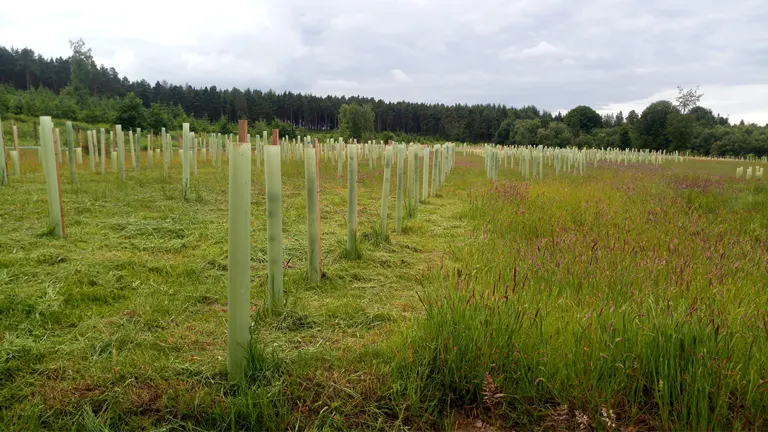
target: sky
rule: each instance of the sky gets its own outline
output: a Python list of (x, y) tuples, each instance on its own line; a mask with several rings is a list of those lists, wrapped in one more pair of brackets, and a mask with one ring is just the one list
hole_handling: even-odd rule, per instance
[(588, 105), (601, 112), (640, 111), (651, 101), (674, 98), (677, 86), (700, 87), (703, 105), (735, 121), (768, 124), (768, 8), (764, 0), (579, 0), (322, 0), (224, 0), (195, 7), (195, 2), (133, 0), (120, 10), (109, 11), (101, 0), (37, 1), (32, 15), (23, 1), (4, 5), (0, 20), (0, 45), (31, 48), (47, 57), (70, 55), (68, 40), (82, 37), (98, 62), (130, 78), (205, 86), (287, 90), (324, 95), (362, 95), (392, 101), (402, 100), (435, 103), (501, 103), (511, 106), (534, 104), (541, 109), (564, 112), (577, 105)]

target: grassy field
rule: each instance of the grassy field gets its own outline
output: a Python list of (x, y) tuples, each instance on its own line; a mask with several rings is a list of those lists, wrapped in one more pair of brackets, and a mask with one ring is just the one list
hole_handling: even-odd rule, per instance
[(45, 183), (34, 153), (24, 152), (21, 175), (0, 193), (0, 430), (673, 430), (763, 430), (768, 422), (768, 186), (734, 179), (736, 167), (745, 163), (692, 160), (655, 166), (602, 163), (581, 176), (559, 175), (546, 166), (544, 181), (524, 181), (516, 169), (502, 168), (496, 186), (487, 181), (481, 156), (457, 154), (457, 164), (440, 195), (422, 206), (400, 235), (394, 233), (394, 175), (391, 195), (389, 241), (377, 240), (383, 170), (361, 160), (359, 180), (360, 259), (350, 260), (345, 256), (346, 178), (337, 178), (335, 161), (321, 162), (321, 220), (324, 280), (312, 286), (306, 278), (306, 225), (303, 162), (284, 162), (282, 176), (287, 309), (281, 317), (266, 315), (266, 230), (263, 171), (254, 167), (252, 187), (252, 276), (253, 352), (247, 382), (232, 386), (226, 377), (227, 175), (201, 160), (190, 200), (182, 201), (178, 155), (166, 180), (158, 159), (153, 169), (129, 170), (123, 185), (107, 163), (107, 176), (89, 172), (88, 161), (78, 167), (78, 184), (70, 184), (65, 162), (61, 178), (68, 238), (60, 241), (49, 236)]

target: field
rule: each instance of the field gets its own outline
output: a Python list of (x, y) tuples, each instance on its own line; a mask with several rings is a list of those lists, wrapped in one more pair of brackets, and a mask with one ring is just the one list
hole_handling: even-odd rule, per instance
[(383, 170), (361, 159), (358, 183), (360, 258), (346, 258), (347, 179), (337, 177), (336, 161), (320, 161), (323, 280), (311, 285), (307, 277), (307, 227), (303, 161), (282, 161), (283, 227), (286, 311), (278, 317), (266, 313), (266, 219), (263, 169), (252, 166), (252, 350), (246, 382), (231, 385), (227, 378), (227, 168), (220, 171), (201, 159), (188, 201), (181, 198), (181, 167), (177, 156), (166, 179), (159, 159), (151, 169), (144, 158), (139, 172), (128, 167), (124, 184), (107, 163), (107, 175), (91, 172), (87, 161), (78, 167), (78, 184), (70, 184), (65, 162), (61, 177), (67, 239), (55, 239), (49, 231), (45, 182), (34, 151), (22, 154), (22, 175), (0, 189), (0, 403), (1, 430), (623, 430), (765, 430), (768, 424), (768, 189), (763, 181), (736, 180), (738, 162), (691, 159), (659, 165), (590, 163), (582, 176), (545, 167), (543, 180), (524, 180), (517, 168), (500, 167), (496, 185), (487, 179), (482, 154), (457, 152), (456, 165), (440, 194), (421, 206), (400, 235), (394, 232), (395, 176), (391, 177), (389, 239), (381, 242), (378, 232)]

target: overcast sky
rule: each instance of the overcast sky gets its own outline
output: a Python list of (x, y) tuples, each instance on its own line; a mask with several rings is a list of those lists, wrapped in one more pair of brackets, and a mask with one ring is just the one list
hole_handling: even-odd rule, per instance
[(33, 3), (9, 2), (0, 15), (0, 45), (30, 48), (46, 56), (69, 56), (68, 39), (83, 37), (98, 63), (114, 67), (129, 79), (164, 80), (179, 84), (284, 90), (340, 95), (362, 95), (391, 100), (455, 103), (501, 103), (514, 106), (530, 104), (555, 112), (585, 103), (600, 111), (641, 110), (652, 100), (674, 98), (676, 85), (699, 86), (704, 94), (701, 104), (735, 120), (768, 123), (768, 8), (765, 0), (575, 0), (223, 0), (199, 5), (188, 1), (134, 0), (111, 12), (101, 0), (38, 1)]

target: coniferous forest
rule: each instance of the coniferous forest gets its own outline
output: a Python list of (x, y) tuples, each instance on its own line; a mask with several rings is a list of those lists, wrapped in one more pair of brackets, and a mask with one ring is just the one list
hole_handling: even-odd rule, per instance
[(694, 154), (721, 156), (768, 156), (768, 129), (754, 124), (731, 124), (728, 119), (698, 104), (702, 96), (693, 90), (682, 91), (677, 101), (656, 101), (641, 112), (598, 114), (592, 107), (578, 106), (565, 113), (552, 113), (534, 106), (510, 106), (494, 104), (430, 104), (407, 101), (390, 102), (363, 96), (327, 96), (259, 89), (221, 89), (214, 85), (198, 88), (185, 84), (140, 80), (130, 81), (114, 68), (96, 64), (90, 51), (82, 40), (71, 42), (73, 52), (69, 58), (49, 58), (29, 48), (0, 47), (0, 114), (33, 117), (44, 115), (91, 124), (120, 123), (125, 127), (158, 130), (162, 127), (177, 129), (183, 122), (190, 122), (195, 130), (230, 132), (238, 119), (247, 119), (260, 130), (278, 127), (284, 135), (329, 133), (340, 128), (339, 111), (346, 104), (368, 105), (374, 114), (372, 130), (353, 138), (414, 141), (494, 142), (500, 144), (593, 147), (638, 148), (673, 151), (688, 151)]

